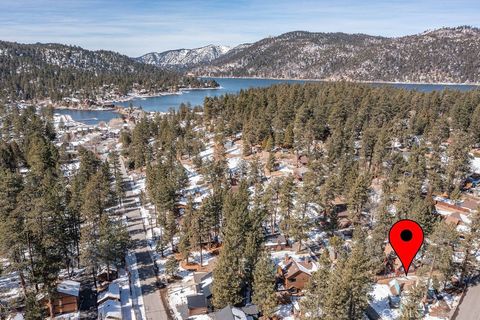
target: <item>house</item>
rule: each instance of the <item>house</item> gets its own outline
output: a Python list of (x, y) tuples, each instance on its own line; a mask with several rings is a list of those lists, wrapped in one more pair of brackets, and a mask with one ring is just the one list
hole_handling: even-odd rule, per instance
[[(56, 317), (58, 315), (76, 312), (80, 309), (78, 307), (79, 301), (80, 287), (80, 283), (72, 280), (64, 280), (58, 284), (56, 289), (56, 293), (52, 302), (53, 313)], [(48, 304), (48, 300), (45, 296), (40, 298), (40, 301), (44, 304), (47, 309), (49, 308)]]
[(458, 212), (454, 212), (449, 215), (446, 215), (444, 220), (447, 224), (451, 224), (455, 226), (458, 226), (462, 221), (462, 219), (459, 213)]
[(100, 304), (108, 300), (111, 300), (120, 301), (120, 288), (118, 283), (114, 282), (109, 284), (107, 289), (100, 292), (97, 296), (97, 303)]
[(228, 306), (214, 313), (213, 318), (215, 320), (246, 320), (255, 319), (251, 316), (247, 316), (244, 311), (241, 310), (241, 309), (230, 306)]
[(469, 213), (470, 211), (469, 209), (456, 205), (441, 201), (435, 201), (435, 205), (436, 211), (440, 213), (441, 214), (457, 212), (460, 213)]
[(212, 282), (212, 272), (195, 272), (193, 275), (193, 282), (195, 286), (195, 290), (197, 294), (200, 294), (206, 291), (208, 292), (205, 292), (208, 298), (210, 295), (210, 289)]
[(299, 181), (303, 181), (303, 179), (305, 175), (308, 171), (309, 169), (306, 167), (299, 167), (301, 168), (296, 168), (293, 170), (293, 174), (296, 180), (297, 179)]
[(473, 174), (467, 178), (465, 182), (465, 186), (469, 186), (475, 188), (480, 185), (480, 175), (476, 174)]
[(192, 295), (186, 296), (187, 300), (188, 316), (192, 316), (204, 314), (207, 314), (209, 309), (208, 306), (208, 302), (206, 298), (203, 294), (196, 294)]
[(187, 301), (188, 315), (191, 316), (203, 314), (207, 314), (211, 309), (212, 288), (213, 278), (211, 272), (195, 272), (193, 276), (193, 283), (196, 294), (190, 295), (186, 297)]
[(283, 279), (284, 285), (285, 290), (292, 292), (298, 292), (304, 289), (305, 286), (311, 277), (312, 273), (317, 270), (317, 266), (314, 262), (310, 260), (304, 261), (297, 261), (290, 257), (286, 257), (285, 266), (281, 269), (281, 273), (279, 276)]
[(272, 234), (274, 235), (270, 235), (266, 236), (265, 242), (265, 246), (268, 250), (273, 251), (280, 251), (285, 249), (288, 245), (287, 241), (284, 235), (282, 234)]
[(335, 203), (333, 207), (333, 211), (336, 215), (338, 220), (338, 227), (342, 229), (350, 227), (351, 225), (350, 213), (348, 212), (348, 208), (346, 203)]
[(400, 308), (401, 304), (401, 298), (402, 286), (398, 281), (397, 279), (392, 279), (388, 284), (388, 288), (389, 286), (390, 293), (388, 296), (388, 303), (391, 309), (392, 308)]
[(309, 162), (309, 160), (307, 156), (305, 155), (300, 155), (302, 156), (298, 156), (297, 159), (298, 163), (302, 165), (303, 166), (307, 166)]
[(119, 301), (115, 300), (106, 300), (106, 301), (99, 305), (98, 308), (98, 319), (101, 320), (120, 320), (122, 319), (122, 315), (121, 304)]
[(399, 296), (401, 292), (401, 287), (399, 283), (396, 279), (392, 279), (388, 284), (391, 295), (395, 296)]
[[(382, 271), (386, 274), (395, 273), (395, 275), (400, 275), (403, 271), (403, 267), (401, 262), (392, 247), (389, 243), (387, 243), (384, 250), (385, 255), (384, 266), (384, 271)], [(412, 272), (414, 267), (412, 264), (410, 271), (411, 272)]]
[(475, 197), (468, 196), (458, 205), (462, 208), (472, 211), (474, 211), (480, 208), (480, 201), (479, 199)]
[(97, 281), (101, 283), (108, 282), (110, 282), (118, 278), (118, 272), (116, 268), (112, 266), (111, 266), (107, 269), (106, 267), (102, 267), (97, 273)]

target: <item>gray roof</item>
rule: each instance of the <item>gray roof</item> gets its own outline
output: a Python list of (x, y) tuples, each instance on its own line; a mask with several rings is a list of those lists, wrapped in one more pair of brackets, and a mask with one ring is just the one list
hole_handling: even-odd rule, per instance
[(200, 283), (204, 280), (212, 275), (212, 273), (210, 272), (195, 272), (193, 275), (193, 279), (195, 284), (199, 284)]
[(245, 306), (240, 309), (247, 315), (257, 315), (259, 314), (259, 310), (257, 306), (253, 304), (250, 305), (246, 306)]
[(215, 319), (218, 320), (236, 320), (233, 315), (231, 306), (228, 306), (216, 312), (215, 313)]
[(209, 284), (203, 287), (203, 292), (204, 296), (208, 298), (209, 297), (212, 295), (211, 291), (212, 287), (212, 284)]
[(186, 297), (187, 299), (187, 304), (189, 309), (200, 308), (207, 308), (207, 301), (204, 295), (190, 295)]

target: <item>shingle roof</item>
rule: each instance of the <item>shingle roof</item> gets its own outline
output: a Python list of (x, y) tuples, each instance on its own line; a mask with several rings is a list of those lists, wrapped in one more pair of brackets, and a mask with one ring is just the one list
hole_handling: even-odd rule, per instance
[(187, 305), (189, 309), (202, 308), (206, 308), (207, 306), (207, 301), (204, 295), (203, 294), (200, 294), (196, 295), (190, 295), (186, 297), (187, 299)]
[(235, 320), (235, 319), (232, 313), (232, 309), (231, 306), (228, 306), (220, 310), (215, 313), (215, 319), (218, 320)]

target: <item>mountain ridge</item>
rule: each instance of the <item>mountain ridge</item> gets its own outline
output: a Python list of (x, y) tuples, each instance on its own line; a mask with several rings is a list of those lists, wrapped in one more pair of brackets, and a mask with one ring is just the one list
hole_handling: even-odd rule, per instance
[(169, 50), (161, 52), (151, 52), (136, 58), (134, 60), (144, 63), (162, 67), (168, 67), (172, 68), (179, 67), (186, 67), (192, 65), (208, 62), (213, 60), (229, 52), (232, 48), (228, 46), (219, 46), (210, 44), (205, 46), (191, 49), (184, 48)]
[(175, 90), (180, 87), (198, 87), (215, 85), (214, 83), (206, 84), (192, 77), (188, 77), (170, 70), (166, 70), (139, 62), (127, 56), (113, 51), (101, 50), (93, 51), (74, 46), (51, 43), (45, 44), (23, 44), (14, 42), (0, 41), (0, 82), (2, 86), (0, 90), (0, 97), (9, 100), (27, 100), (39, 98), (51, 98), (55, 100), (60, 100), (66, 97), (73, 97), (84, 99), (101, 99), (106, 97), (110, 99), (126, 95), (134, 91), (141, 91), (147, 93), (155, 93)]
[(245, 48), (229, 52), (207, 63), (191, 67), (188, 71), (197, 76), (246, 77), (308, 79), (364, 81), (373, 82), (381, 81), (388, 82), (453, 83), (480, 83), (480, 59), (477, 53), (480, 49), (480, 29), (467, 26), (428, 30), (418, 34), (396, 37), (373, 36), (360, 33), (352, 34), (338, 32), (328, 33), (301, 31), (291, 31), (278, 36), (265, 38), (251, 44)]

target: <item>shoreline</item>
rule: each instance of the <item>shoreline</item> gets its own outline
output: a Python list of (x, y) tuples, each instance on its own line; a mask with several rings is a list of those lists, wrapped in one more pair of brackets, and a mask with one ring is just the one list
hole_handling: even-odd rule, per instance
[(56, 106), (52, 106), (56, 110), (65, 110), (88, 111), (107, 111), (118, 112), (118, 108), (126, 108), (125, 106), (114, 104), (120, 102), (127, 102), (136, 99), (143, 99), (157, 97), (175, 95), (181, 95), (185, 92), (191, 91), (214, 90), (218, 90), (223, 89), (222, 85), (214, 88), (182, 88), (177, 91), (173, 92), (163, 92), (148, 94), (132, 94), (127, 96), (119, 97), (118, 99), (110, 100), (103, 100), (99, 103), (108, 104), (112, 104), (116, 107), (109, 107), (105, 108), (101, 107), (93, 108), (76, 107)]
[(53, 109), (56, 110), (66, 110), (85, 111), (116, 111), (116, 108), (89, 108), (71, 107), (67, 107), (63, 106), (55, 107), (54, 105)]
[(326, 82), (342, 82), (342, 81), (354, 83), (379, 84), (388, 84), (395, 85), (393, 84), (406, 85), (425, 85), (456, 86), (465, 86), (480, 87), (480, 82), (474, 83), (465, 83), (443, 82), (406, 82), (384, 81), (349, 80), (333, 80), (329, 79), (307, 78), (285, 78), (263, 77), (246, 77), (224, 76), (197, 76), (198, 78), (213, 79), (234, 79), (257, 80), (274, 80), (283, 81), (281, 80), (290, 81), (297, 81)]
[(177, 91), (173, 92), (163, 92), (148, 94), (134, 94), (126, 96), (113, 100), (106, 100), (102, 102), (105, 103), (110, 103), (114, 104), (116, 102), (125, 102), (130, 101), (136, 99), (148, 98), (165, 96), (176, 95), (181, 95), (186, 91), (191, 91), (214, 90), (218, 90), (224, 88), (221, 86), (213, 88), (181, 88)]
[[(289, 81), (304, 82), (323, 82), (328, 83), (345, 81), (346, 82), (376, 85), (374, 84), (383, 85), (415, 85), (438, 86), (445, 86), (448, 90), (448, 86), (457, 87), (471, 87), (475, 89), (480, 89), (480, 83), (438, 83), (416, 82), (400, 82), (378, 81), (361, 81), (339, 80), (311, 79), (285, 78), (275, 78), (253, 77), (218, 77), (198, 76), (198, 78), (207, 79), (222, 79), (255, 80)], [(126, 102), (138, 99), (143, 99), (166, 96), (177, 95), (181, 95), (190, 91), (215, 90), (219, 90), (225, 88), (220, 85), (220, 86), (213, 88), (181, 88), (177, 91), (171, 92), (162, 92), (147, 94), (132, 94), (112, 100), (102, 100), (101, 103), (106, 104), (113, 104), (115, 107), (101, 108), (103, 107), (92, 108), (70, 107), (61, 106), (55, 107), (54, 105), (54, 109), (63, 110), (88, 111), (109, 111), (119, 113), (119, 108), (125, 108), (127, 107), (116, 103)]]

